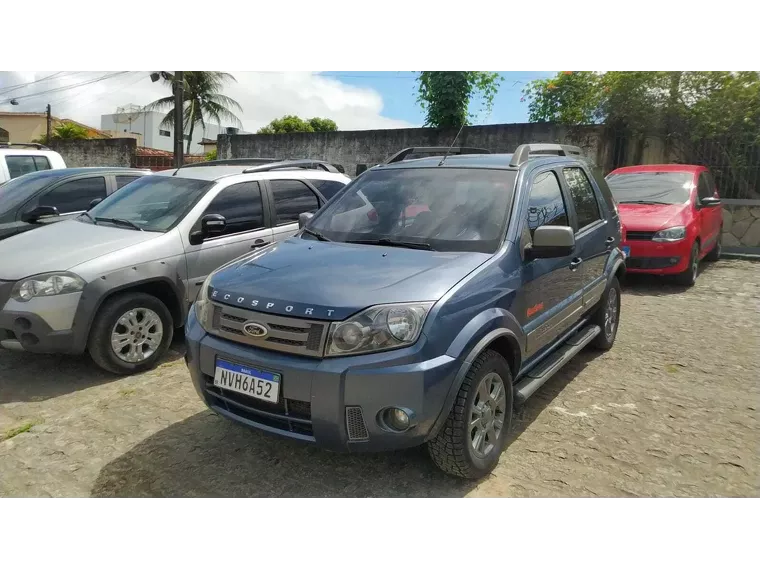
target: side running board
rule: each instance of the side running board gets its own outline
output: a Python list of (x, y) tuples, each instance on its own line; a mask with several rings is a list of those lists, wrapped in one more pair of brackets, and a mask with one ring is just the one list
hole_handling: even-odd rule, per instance
[(601, 332), (601, 328), (596, 325), (590, 325), (583, 328), (571, 337), (558, 349), (536, 368), (530, 371), (515, 387), (515, 403), (522, 404), (540, 387)]

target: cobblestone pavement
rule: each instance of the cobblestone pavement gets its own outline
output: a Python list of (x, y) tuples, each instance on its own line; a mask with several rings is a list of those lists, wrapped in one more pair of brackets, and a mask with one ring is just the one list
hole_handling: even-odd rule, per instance
[(182, 359), (180, 341), (158, 369), (136, 376), (119, 379), (99, 371), (85, 359), (0, 352), (0, 496), (628, 496), (760, 496), (760, 430), (758, 424), (760, 349), (760, 263), (726, 260), (705, 268), (695, 287), (685, 291), (658, 279), (631, 279), (623, 294), (622, 322), (615, 348), (603, 355), (585, 351), (547, 383), (519, 413), (512, 441), (491, 477), (477, 483), (455, 480), (435, 471), (422, 449), (387, 454), (339, 455), (254, 432), (221, 419), (205, 409), (194, 392)]

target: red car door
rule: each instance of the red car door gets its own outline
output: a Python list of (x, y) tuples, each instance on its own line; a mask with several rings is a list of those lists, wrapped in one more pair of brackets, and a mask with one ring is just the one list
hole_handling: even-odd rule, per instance
[(697, 195), (696, 200), (697, 216), (699, 223), (699, 231), (702, 253), (704, 255), (714, 247), (717, 240), (721, 222), (721, 208), (717, 207), (702, 207), (700, 203), (702, 198), (709, 197), (714, 197), (717, 192), (709, 174), (705, 169), (699, 175), (697, 186)]

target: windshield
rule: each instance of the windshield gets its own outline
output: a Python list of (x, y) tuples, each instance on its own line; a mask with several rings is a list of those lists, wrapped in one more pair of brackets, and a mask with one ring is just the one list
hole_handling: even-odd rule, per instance
[(491, 253), (497, 250), (501, 242), (515, 181), (515, 172), (506, 170), (450, 168), (404, 168), (368, 172), (356, 180), (349, 189), (315, 216), (308, 227), (312, 234), (304, 233), (303, 239), (316, 239), (314, 232), (327, 240), (343, 242), (366, 242), (379, 245), (405, 244), (411, 246), (415, 245), (439, 251), (474, 251)]
[(0, 215), (12, 211), (29, 199), (39, 190), (54, 181), (56, 179), (45, 175), (28, 174), (13, 179), (1, 185), (0, 186)]
[(648, 203), (681, 204), (685, 203), (689, 200), (693, 182), (693, 175), (689, 173), (677, 172), (643, 172), (639, 173), (612, 174), (605, 178), (617, 203)]
[[(131, 222), (142, 230), (164, 232), (172, 228), (185, 216), (198, 200), (213, 183), (208, 181), (164, 176), (145, 176), (128, 184), (91, 209), (88, 213), (91, 219), (113, 219)], [(86, 216), (79, 220), (88, 220)]]

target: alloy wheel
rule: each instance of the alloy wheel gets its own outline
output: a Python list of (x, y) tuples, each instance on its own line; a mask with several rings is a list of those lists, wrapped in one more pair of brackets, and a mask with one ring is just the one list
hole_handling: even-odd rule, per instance
[(497, 373), (491, 372), (482, 379), (471, 405), (468, 419), (471, 448), (474, 454), (480, 458), (486, 458), (498, 444), (504, 426), (506, 409), (506, 393), (503, 380)]
[(157, 313), (147, 308), (134, 308), (125, 313), (118, 319), (111, 332), (111, 346), (116, 356), (123, 361), (130, 363), (136, 363), (144, 361), (152, 356), (160, 346), (163, 338), (163, 324)]

